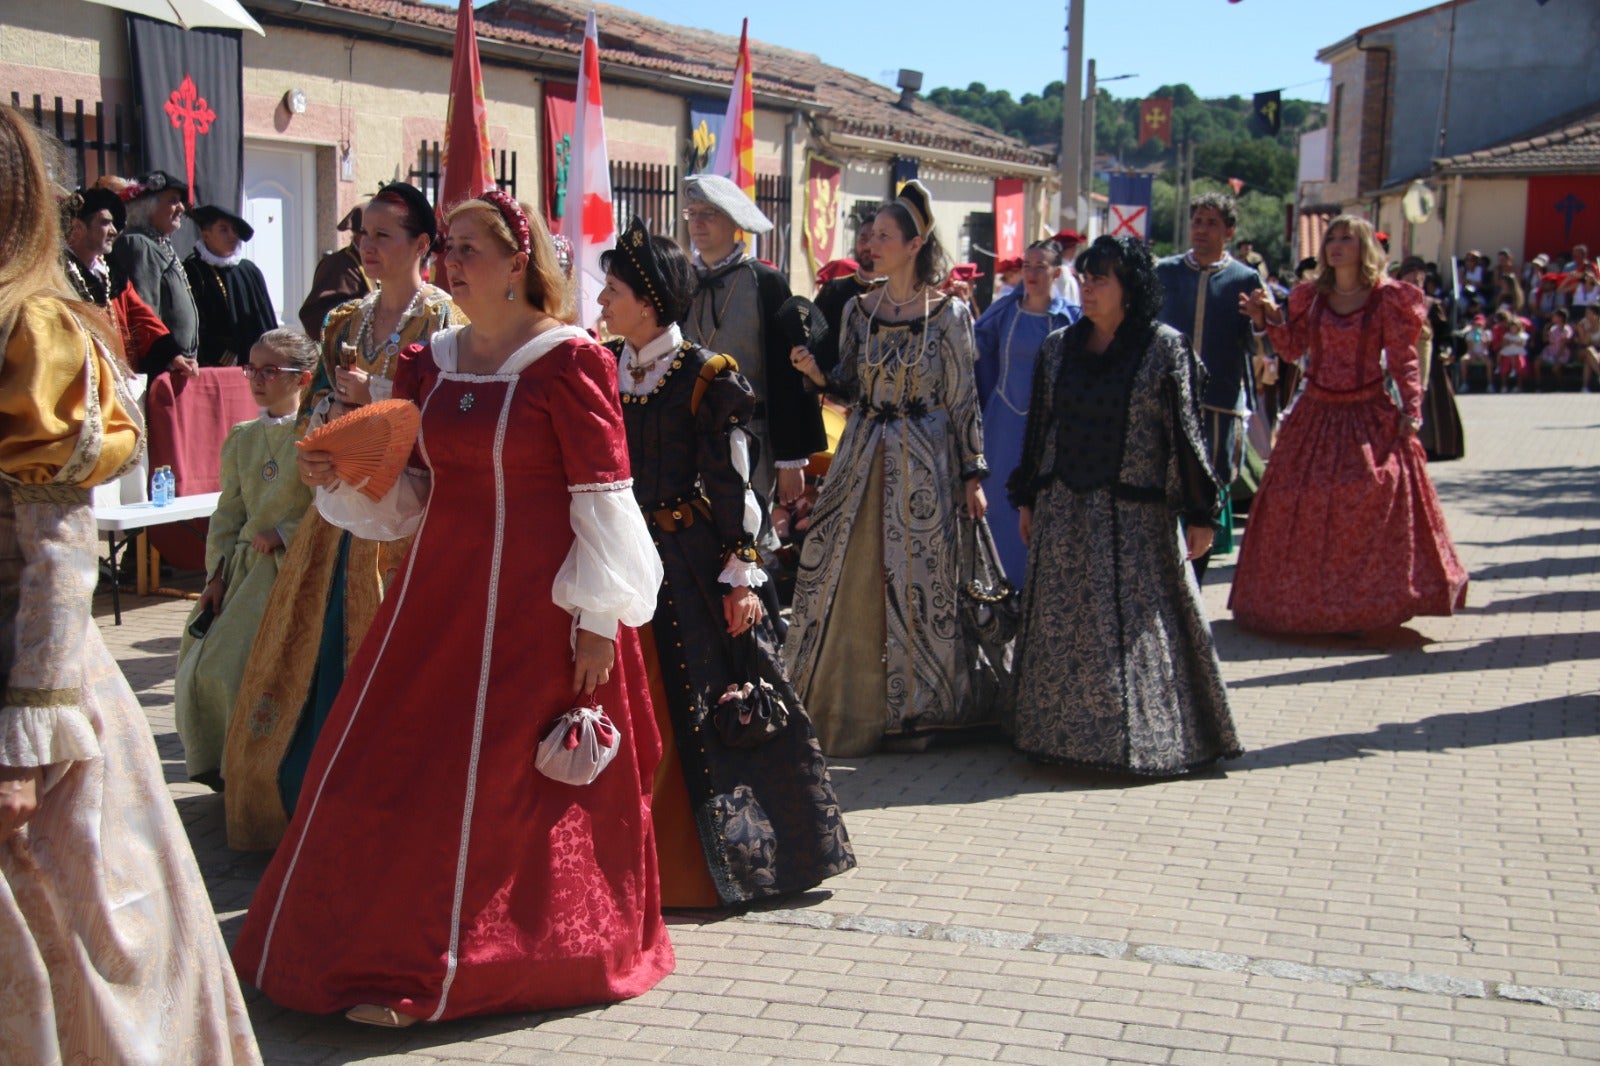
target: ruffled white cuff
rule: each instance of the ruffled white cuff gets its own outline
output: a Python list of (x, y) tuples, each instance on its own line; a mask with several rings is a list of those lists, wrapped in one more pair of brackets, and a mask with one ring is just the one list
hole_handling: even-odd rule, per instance
[(412, 535), (419, 526), (431, 484), (431, 475), (425, 470), (409, 467), (381, 500), (373, 501), (358, 491), (359, 487), (340, 483), (333, 489), (317, 488), (315, 500), (317, 509), (328, 522), (361, 538), (376, 541), (395, 541)]
[(101, 749), (92, 727), (78, 706), (7, 706), (0, 710), (0, 765), (17, 768), (42, 767), (101, 757)]
[(664, 571), (628, 481), (600, 488), (584, 486), (571, 492), (570, 521), (576, 538), (556, 577), (552, 589), (553, 603), (574, 616), (575, 626), (615, 640), (618, 623), (638, 628), (653, 619)]
[(720, 583), (733, 587), (745, 587), (758, 588), (767, 583), (768, 575), (764, 568), (757, 563), (744, 561), (732, 556), (728, 561), (718, 578)]

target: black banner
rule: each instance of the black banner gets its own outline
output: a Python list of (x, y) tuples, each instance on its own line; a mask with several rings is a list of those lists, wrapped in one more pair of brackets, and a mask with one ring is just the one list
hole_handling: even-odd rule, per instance
[(1251, 125), (1253, 133), (1257, 136), (1276, 137), (1281, 127), (1281, 91), (1275, 90), (1268, 92), (1256, 93), (1253, 98)]
[(237, 30), (184, 30), (175, 25), (130, 15), (128, 25), (135, 102), (142, 107), (142, 132), (146, 170), (160, 169), (191, 183), (191, 206), (212, 204), (237, 214), (242, 210), (243, 133), (241, 35)]

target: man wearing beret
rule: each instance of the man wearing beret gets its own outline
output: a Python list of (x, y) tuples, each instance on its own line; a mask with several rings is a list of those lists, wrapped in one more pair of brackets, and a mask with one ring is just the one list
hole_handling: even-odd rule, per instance
[(102, 310), (121, 334), (124, 356), (130, 368), (153, 374), (172, 368), (191, 374), (195, 368), (183, 355), (167, 327), (124, 278), (105, 260), (127, 220), (121, 198), (112, 189), (96, 187), (78, 190), (67, 199), (64, 265), (69, 281), (80, 298)]
[(749, 427), (761, 446), (751, 483), (765, 500), (793, 504), (804, 491), (804, 469), (812, 454), (827, 447), (820, 407), (805, 389), (803, 377), (789, 360), (790, 344), (777, 320), (777, 311), (792, 294), (783, 274), (751, 257), (737, 237), (740, 230), (758, 234), (769, 232), (774, 226), (735, 183), (719, 175), (699, 174), (687, 178), (685, 218), (694, 252), (693, 260), (700, 282), (683, 329), (686, 337), (717, 353), (732, 355), (756, 395), (756, 413)]
[(162, 319), (185, 357), (197, 353), (199, 338), (198, 314), (187, 279), (171, 239), (182, 223), (190, 189), (182, 180), (158, 169), (142, 176), (123, 190), (128, 226), (117, 239), (110, 257), (111, 265), (128, 280), (143, 301)]

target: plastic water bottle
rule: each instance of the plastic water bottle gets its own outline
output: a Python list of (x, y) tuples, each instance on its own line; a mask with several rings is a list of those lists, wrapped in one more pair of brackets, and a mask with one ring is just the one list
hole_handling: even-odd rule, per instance
[(175, 478), (175, 474), (171, 466), (165, 466), (164, 471), (164, 505), (170, 505), (177, 497)]
[(156, 507), (166, 507), (170, 502), (170, 467), (162, 466), (153, 473), (151, 490), (152, 502)]

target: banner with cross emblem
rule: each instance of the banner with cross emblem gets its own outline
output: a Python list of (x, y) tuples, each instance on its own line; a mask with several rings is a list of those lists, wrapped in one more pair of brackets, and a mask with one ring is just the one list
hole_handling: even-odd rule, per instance
[(1150, 212), (1153, 190), (1153, 176), (1149, 174), (1112, 174), (1109, 180), (1109, 214), (1107, 232), (1112, 236), (1129, 236), (1148, 241), (1150, 236)]
[(1139, 146), (1143, 145), (1152, 138), (1158, 139), (1167, 145), (1172, 144), (1173, 101), (1169, 98), (1149, 98), (1140, 102)]
[(128, 24), (135, 100), (142, 110), (142, 133), (145, 146), (145, 169), (159, 169), (184, 178), (191, 186), (192, 205), (215, 205), (237, 214), (242, 208), (243, 133), (241, 45), (239, 31), (185, 29), (130, 14)]

